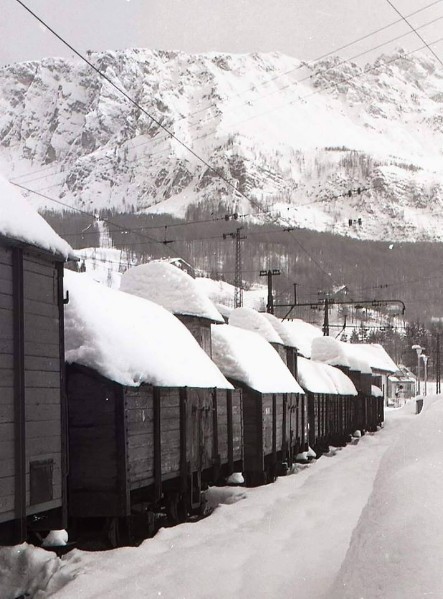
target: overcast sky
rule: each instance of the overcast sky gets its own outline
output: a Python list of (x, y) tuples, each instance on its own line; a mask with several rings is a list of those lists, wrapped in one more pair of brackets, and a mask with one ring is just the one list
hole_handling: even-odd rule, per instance
[[(192, 52), (220, 51), (225, 52), (280, 51), (301, 59), (311, 60), (399, 19), (386, 0), (22, 0), (35, 12), (80, 51), (140, 47), (177, 50)], [(0, 39), (0, 64), (52, 56), (69, 56), (70, 52), (14, 0), (1, 0)], [(419, 31), (429, 43), (443, 36), (443, 1), (410, 18), (415, 27), (433, 20), (441, 19)], [(408, 31), (407, 25), (402, 22), (340, 53), (343, 57), (349, 57)], [(393, 0), (404, 16), (431, 4), (434, 0)], [(400, 46), (411, 50), (422, 44), (413, 34), (376, 52), (388, 51)], [(433, 48), (443, 59), (443, 42)]]

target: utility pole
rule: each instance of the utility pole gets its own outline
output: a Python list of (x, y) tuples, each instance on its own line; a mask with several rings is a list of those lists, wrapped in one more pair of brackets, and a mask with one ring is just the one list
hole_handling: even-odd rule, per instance
[(440, 356), (440, 333), (437, 333), (436, 338), (436, 392), (437, 394), (441, 393), (441, 377)]
[(324, 316), (323, 331), (323, 335), (325, 336), (329, 336), (329, 298), (326, 297), (324, 301)]
[(261, 270), (259, 274), (267, 277), (268, 294), (267, 301), (267, 313), (274, 314), (273, 288), (273, 277), (281, 274), (279, 269), (268, 270)]
[(241, 233), (243, 227), (239, 227), (236, 229), (236, 233), (223, 234), (223, 239), (231, 238), (235, 239), (236, 243), (235, 262), (235, 278), (234, 283), (235, 287), (234, 296), (234, 307), (237, 308), (242, 306), (243, 300), (242, 277), (242, 266), (241, 245), (241, 241), (247, 238), (246, 236), (242, 236)]

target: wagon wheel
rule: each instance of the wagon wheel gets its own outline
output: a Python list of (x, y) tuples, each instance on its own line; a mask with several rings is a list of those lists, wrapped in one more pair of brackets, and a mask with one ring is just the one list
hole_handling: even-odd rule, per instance
[(112, 518), (107, 518), (105, 525), (105, 531), (106, 539), (111, 547), (111, 548), (115, 548), (130, 544), (132, 540), (130, 528), (128, 519), (126, 518), (110, 517)]
[(168, 520), (171, 524), (177, 524), (185, 522), (187, 518), (187, 511), (186, 500), (185, 496), (181, 493), (177, 491), (169, 491), (165, 496), (165, 504), (166, 512)]

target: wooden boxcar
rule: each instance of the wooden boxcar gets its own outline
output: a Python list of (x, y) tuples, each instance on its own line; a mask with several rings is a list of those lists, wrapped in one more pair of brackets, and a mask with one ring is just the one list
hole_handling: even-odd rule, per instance
[(312, 354), (314, 359), (324, 361), (337, 367), (351, 379), (358, 393), (353, 403), (353, 432), (359, 430), (363, 435), (366, 430), (373, 431), (377, 429), (379, 414), (379, 402), (372, 397), (372, 369), (367, 357), (372, 355), (367, 352), (366, 345), (345, 343), (329, 337), (314, 339), (312, 346)]
[[(27, 205), (20, 213), (20, 207), (24, 201), (13, 189), (6, 199), (2, 192), (9, 193), (6, 183), (2, 179), (0, 203), (7, 200), (14, 203), (5, 207), (5, 219), (12, 218), (18, 209), (17, 220), (14, 227), (20, 239), (0, 235), (0, 545), (24, 541), (32, 528), (40, 531), (64, 527), (66, 512), (66, 471), (64, 437), (65, 423), (63, 333), (63, 262), (72, 251), (37, 213), (31, 213)], [(26, 242), (26, 231), (20, 235), (20, 218), (25, 219), (28, 227), (35, 227), (35, 235), (30, 242)]]
[(243, 403), (244, 450), (244, 468), (243, 472), (246, 485), (253, 486), (272, 481), (277, 475), (285, 473), (287, 469), (295, 460), (295, 456), (304, 449), (307, 443), (307, 423), (306, 404), (302, 390), (274, 349), (258, 334), (228, 325), (214, 325), (212, 331), (214, 360), (221, 370), (236, 387), (242, 389)]
[(221, 389), (159, 387), (143, 384), (138, 387), (123, 386), (88, 368), (73, 364), (67, 367), (67, 389), (69, 412), (69, 448), (70, 462), (69, 485), (69, 511), (73, 518), (105, 517), (113, 527), (118, 522), (116, 530), (132, 538), (148, 535), (154, 512), (166, 507), (171, 520), (179, 521), (193, 508), (200, 508), (202, 484), (216, 483), (233, 472), (242, 470), (242, 414), (241, 395), (238, 391)]
[(308, 402), (309, 444), (319, 456), (329, 450), (329, 445), (344, 445), (348, 441), (352, 431), (353, 423), (353, 403), (357, 395), (357, 391), (349, 378), (345, 376), (343, 372), (329, 365), (298, 357), (298, 379), (307, 394)]
[(155, 510), (166, 508), (172, 521), (183, 519), (189, 511), (200, 507), (202, 486), (242, 469), (242, 393), (236, 392), (182, 324), (164, 308), (146, 300), (100, 286), (70, 272), (67, 277), (70, 300), (66, 310), (67, 382), (70, 471), (68, 481), (70, 514), (74, 518), (103, 518), (117, 535), (113, 540), (119, 542), (118, 534), (141, 537), (149, 533)]

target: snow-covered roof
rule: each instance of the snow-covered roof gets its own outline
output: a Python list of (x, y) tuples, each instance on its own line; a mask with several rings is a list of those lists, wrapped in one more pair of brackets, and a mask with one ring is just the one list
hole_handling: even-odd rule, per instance
[(379, 344), (352, 344), (352, 353), (358, 358), (367, 361), (372, 369), (392, 373), (398, 371), (398, 367), (390, 357), (384, 348)]
[(69, 292), (69, 300), (65, 312), (65, 354), (67, 362), (80, 364), (91, 368), (108, 378), (123, 385), (138, 386), (143, 382), (157, 386), (176, 386), (233, 388), (228, 382), (184, 325), (164, 308), (152, 302), (99, 284), (84, 275), (65, 271), (65, 287)]
[(335, 366), (343, 366), (362, 373), (371, 374), (372, 370), (367, 360), (357, 355), (354, 351), (355, 345), (343, 342), (328, 336), (313, 338), (311, 349), (311, 358), (316, 361), (326, 363)]
[(303, 393), (303, 391), (282, 360), (275, 349), (259, 334), (237, 327), (229, 325), (212, 325), (212, 353), (213, 359), (225, 376), (238, 381), (262, 393), (282, 393), (286, 392)]
[(267, 341), (271, 343), (278, 343), (283, 344), (282, 340), (269, 320), (264, 315), (251, 308), (241, 307), (233, 310), (229, 317), (229, 324), (243, 329), (258, 333)]
[(383, 397), (383, 393), (381, 389), (377, 386), (373, 385), (371, 385), (371, 396), (376, 397)]
[(351, 395), (356, 396), (358, 393), (352, 381), (341, 371), (337, 368), (320, 362), (316, 362), (299, 356), (297, 363), (297, 374), (299, 382), (304, 389), (313, 393)]
[(403, 376), (390, 375), (389, 377), (388, 375), (388, 380), (393, 383), (416, 383), (416, 379), (411, 376), (401, 375)]
[(11, 184), (0, 174), (0, 235), (18, 241), (37, 247), (62, 256), (66, 259), (74, 256), (74, 252), (68, 243), (61, 238), (41, 216), (37, 213), (20, 193), (16, 187)]
[(156, 261), (144, 264), (129, 269), (122, 275), (121, 290), (154, 302), (162, 306), (174, 314), (196, 316), (209, 319), (215, 322), (224, 322), (223, 318), (214, 305), (198, 286), (193, 278), (184, 271), (169, 263)]
[(282, 338), (285, 345), (296, 348), (300, 354), (308, 358), (311, 357), (311, 346), (313, 338), (322, 337), (322, 331), (317, 327), (300, 319), (294, 319), (292, 320), (286, 320), (282, 321), (284, 334), (282, 332)]
[[(261, 314), (271, 325), (274, 329), (280, 338), (282, 344), (287, 345), (284, 340), (284, 338), (287, 334), (287, 332), (283, 321), (272, 314), (265, 312)], [(289, 347), (293, 347), (290, 344)]]

